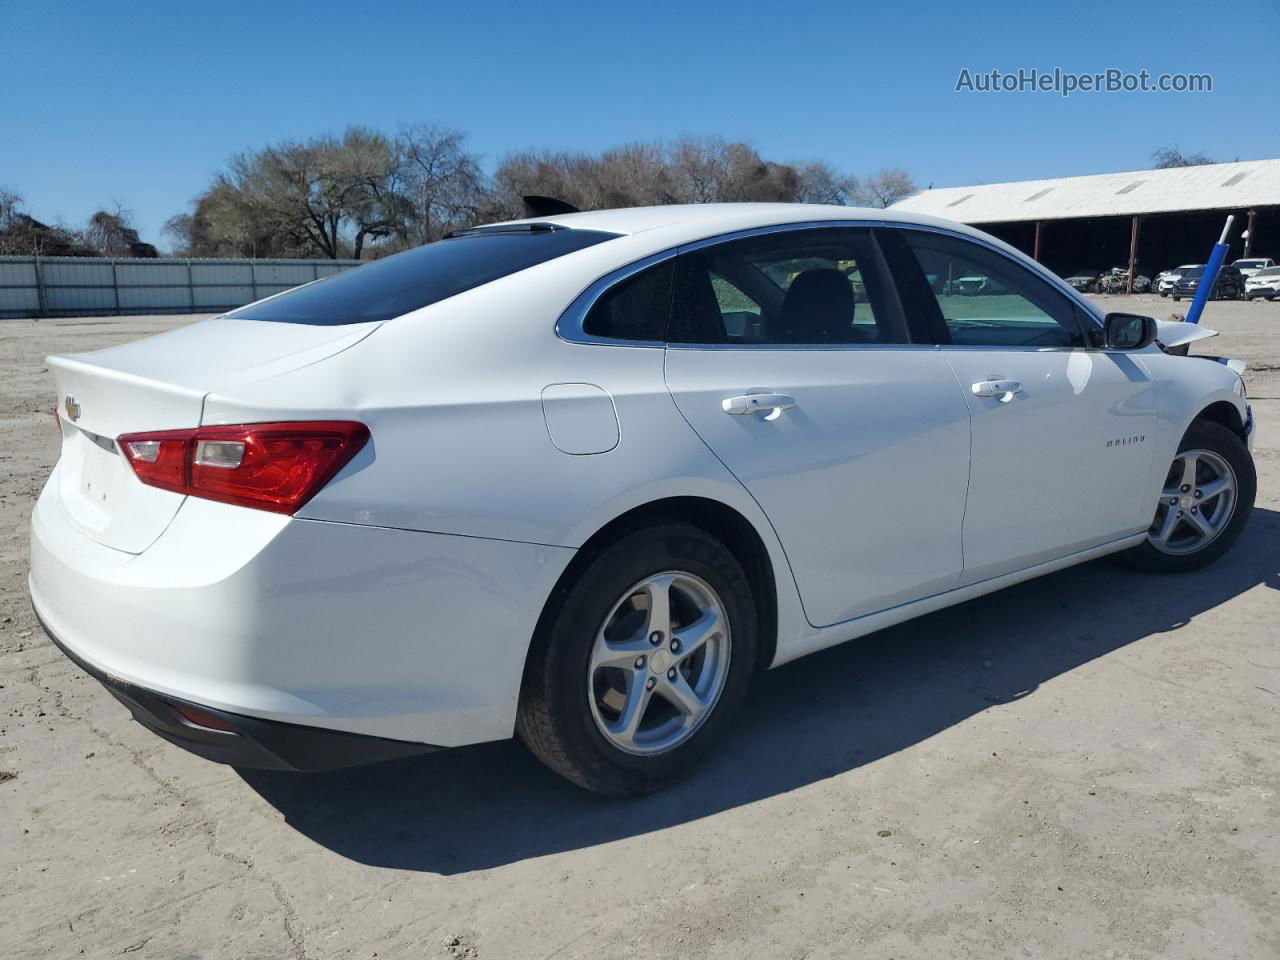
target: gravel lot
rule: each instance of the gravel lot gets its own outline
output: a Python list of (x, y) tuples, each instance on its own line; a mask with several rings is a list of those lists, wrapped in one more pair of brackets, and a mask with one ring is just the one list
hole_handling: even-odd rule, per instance
[[(1099, 562), (1042, 579), (797, 662), (763, 677), (728, 748), (694, 779), (665, 794), (627, 803), (601, 802), (561, 781), (509, 742), (372, 768), (303, 778), (228, 769), (198, 760), (146, 733), (111, 696), (69, 664), (41, 634), (26, 600), (27, 515), (57, 453), (45, 353), (83, 351), (164, 330), (189, 318), (0, 321), (0, 944), (6, 957), (275, 958), (867, 957), (1280, 957), (1280, 444), (1280, 303), (1211, 303), (1204, 321), (1224, 334), (1201, 349), (1245, 358), (1256, 416), (1260, 498), (1249, 530), (1227, 559), (1196, 578), (1151, 578)], [(1107, 302), (1166, 317), (1173, 303), (1140, 295)]]

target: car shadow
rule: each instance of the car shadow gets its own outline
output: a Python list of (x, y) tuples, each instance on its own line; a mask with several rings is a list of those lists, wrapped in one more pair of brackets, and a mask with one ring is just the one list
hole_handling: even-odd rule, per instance
[(660, 794), (624, 801), (606, 801), (580, 790), (546, 770), (514, 741), (499, 742), (374, 766), (306, 776), (245, 770), (239, 776), (304, 835), (338, 854), (371, 865), (451, 875), (597, 844), (694, 820), (841, 774), (911, 746), (978, 713), (1033, 694), (1042, 683), (1137, 640), (1182, 628), (1193, 618), (1260, 584), (1280, 590), (1280, 512), (1257, 508), (1243, 538), (1223, 560), (1196, 575), (1146, 576), (1105, 560), (1046, 576), (805, 658), (758, 677), (736, 731), (708, 763), (688, 779)]

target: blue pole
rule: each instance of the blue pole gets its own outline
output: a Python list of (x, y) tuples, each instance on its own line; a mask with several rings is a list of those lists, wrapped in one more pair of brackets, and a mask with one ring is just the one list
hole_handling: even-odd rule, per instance
[(1205, 305), (1218, 279), (1229, 245), (1227, 238), (1234, 219), (1233, 215), (1227, 218), (1220, 240), (1213, 248), (1197, 288), (1196, 293), (1186, 319), (1187, 323), (1198, 323)]

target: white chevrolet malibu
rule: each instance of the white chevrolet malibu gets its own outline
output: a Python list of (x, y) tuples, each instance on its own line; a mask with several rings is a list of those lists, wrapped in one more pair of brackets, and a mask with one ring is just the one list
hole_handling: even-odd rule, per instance
[(1239, 536), (1255, 500), (1251, 415), (1236, 361), (1184, 355), (1201, 328), (1101, 311), (1033, 261), (988, 235), (938, 219), (835, 207), (741, 204), (574, 213), (481, 227), (138, 343), (48, 361), (58, 389), (62, 454), (33, 511), (30, 593), (50, 637), (159, 735), (204, 757), (235, 764), (311, 771), (518, 735), (548, 766), (586, 788), (614, 796), (655, 789), (687, 770), (727, 733), (757, 671), (1027, 579), (1114, 552), (1151, 571), (1187, 572), (1219, 558)]

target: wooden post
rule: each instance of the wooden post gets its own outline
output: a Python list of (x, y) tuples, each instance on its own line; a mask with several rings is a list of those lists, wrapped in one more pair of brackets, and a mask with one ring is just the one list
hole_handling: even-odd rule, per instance
[(1131, 239), (1128, 266), (1128, 275), (1126, 292), (1132, 295), (1135, 273), (1136, 255), (1139, 227), (1139, 219), (1138, 215), (1134, 215), (1131, 220)]
[(1244, 247), (1242, 258), (1249, 258), (1253, 240), (1255, 216), (1256, 211), (1249, 210), (1247, 216), (1247, 234), (1245, 238)]
[(1038, 262), (1040, 261), (1041, 239), (1041, 228), (1042, 224), (1040, 220), (1035, 221), (1035, 229), (1033, 249), (1033, 259)]

